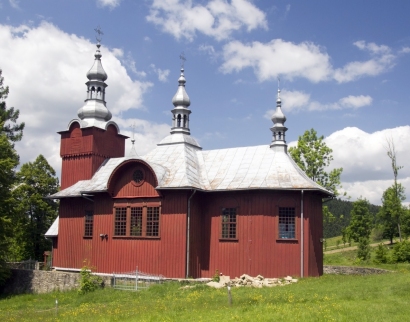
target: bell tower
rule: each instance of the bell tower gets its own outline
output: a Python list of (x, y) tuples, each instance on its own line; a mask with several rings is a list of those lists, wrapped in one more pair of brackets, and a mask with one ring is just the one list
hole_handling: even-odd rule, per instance
[[(90, 180), (106, 158), (124, 157), (125, 149), (125, 140), (127, 136), (121, 135), (117, 124), (111, 120), (112, 115), (106, 106), (105, 96), (107, 84), (105, 83), (107, 75), (103, 68), (101, 61), (100, 40), (97, 36), (97, 49), (94, 56), (95, 60), (93, 65), (86, 75), (88, 79), (86, 83), (87, 89), (87, 93), (84, 105), (77, 111), (78, 119), (71, 120), (66, 131), (57, 132), (61, 135), (60, 154), (62, 160), (61, 189), (65, 189), (81, 180)], [(99, 36), (103, 33), (98, 28), (97, 32)]]

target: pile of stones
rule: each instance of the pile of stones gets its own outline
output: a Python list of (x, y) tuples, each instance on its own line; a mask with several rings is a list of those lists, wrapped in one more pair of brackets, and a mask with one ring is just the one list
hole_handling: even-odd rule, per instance
[(225, 275), (220, 276), (219, 282), (212, 281), (206, 284), (209, 286), (216, 288), (222, 288), (227, 286), (236, 287), (256, 287), (254, 288), (271, 287), (289, 285), (289, 284), (296, 283), (298, 280), (288, 276), (284, 278), (264, 278), (263, 276), (259, 275), (255, 277), (252, 277), (246, 274), (242, 274), (239, 278), (237, 277), (231, 280), (229, 276), (223, 276)]

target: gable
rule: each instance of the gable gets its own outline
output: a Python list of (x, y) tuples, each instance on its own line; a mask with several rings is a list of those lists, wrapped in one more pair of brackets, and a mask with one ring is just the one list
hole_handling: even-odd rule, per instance
[(110, 194), (113, 198), (123, 198), (146, 197), (158, 197), (159, 195), (155, 188), (158, 184), (157, 178), (151, 167), (146, 163), (141, 160), (128, 160), (115, 169), (109, 178), (107, 187)]

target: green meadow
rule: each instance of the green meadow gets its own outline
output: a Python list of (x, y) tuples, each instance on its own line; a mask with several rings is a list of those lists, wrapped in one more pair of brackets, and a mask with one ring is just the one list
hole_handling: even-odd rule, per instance
[[(369, 276), (348, 276), (326, 275), (319, 278), (305, 278), (294, 284), (261, 289), (247, 288), (232, 288), (232, 305), (228, 304), (227, 289), (216, 290), (203, 285), (188, 289), (181, 289), (180, 283), (168, 283), (153, 286), (149, 289), (136, 292), (121, 291), (108, 288), (81, 295), (74, 291), (59, 293), (18, 295), (0, 299), (0, 321), (373, 321), (407, 321), (410, 315), (410, 276), (408, 268), (396, 272)], [(58, 300), (58, 311), (55, 307), (56, 299)]]

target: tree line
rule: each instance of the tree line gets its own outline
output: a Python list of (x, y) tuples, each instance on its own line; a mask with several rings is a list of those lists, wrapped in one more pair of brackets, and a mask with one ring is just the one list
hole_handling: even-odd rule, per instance
[[(393, 139), (386, 139), (387, 145), (386, 149), (387, 155), (390, 160), (393, 173), (393, 184), (384, 191), (381, 197), (382, 206), (371, 205), (368, 200), (361, 197), (356, 201), (352, 202), (339, 199), (329, 200), (323, 200), (323, 215), (324, 237), (327, 238), (341, 235), (344, 243), (352, 241), (359, 243), (358, 252), (358, 257), (364, 260), (369, 258), (370, 252), (369, 247), (371, 234), (375, 240), (389, 239), (392, 245), (394, 238), (399, 238), (401, 245), (395, 248), (407, 247), (407, 239), (410, 235), (410, 209), (402, 204), (405, 199), (405, 187), (397, 181), (398, 173), (402, 167), (397, 164), (397, 158)], [(305, 131), (303, 135), (299, 136), (297, 146), (289, 148), (289, 154), (303, 171), (314, 181), (325, 188), (335, 196), (339, 196), (341, 185), (340, 177), (343, 171), (342, 167), (329, 171), (325, 171), (333, 159), (332, 150), (325, 144), (323, 136), (318, 136), (315, 129)], [(408, 248), (410, 262), (410, 244)]]
[(7, 108), (6, 101), (9, 91), (9, 87), (3, 85), (4, 79), (0, 68), (0, 286), (4, 283), (10, 273), (7, 262), (19, 261), (30, 259), (42, 261), (44, 251), (51, 249), (51, 242), (43, 236), (57, 216), (58, 202), (44, 197), (57, 192), (59, 188), (59, 182), (54, 170), (43, 156), (39, 155), (34, 162), (24, 163), (18, 170), (19, 162), (19, 156), (15, 149), (15, 143), (22, 140), (25, 126), (24, 122), (18, 122), (19, 110), (12, 107)]

